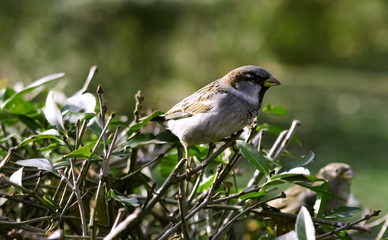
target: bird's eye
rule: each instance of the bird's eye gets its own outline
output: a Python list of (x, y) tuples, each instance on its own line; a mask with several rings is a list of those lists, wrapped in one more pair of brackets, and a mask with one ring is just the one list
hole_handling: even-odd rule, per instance
[(253, 75), (248, 73), (244, 75), (245, 78), (249, 80), (253, 79)]

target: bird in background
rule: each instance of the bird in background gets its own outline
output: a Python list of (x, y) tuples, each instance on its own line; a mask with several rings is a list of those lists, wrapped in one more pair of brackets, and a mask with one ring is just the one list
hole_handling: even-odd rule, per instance
[[(351, 192), (350, 188), (352, 179), (355, 177), (352, 168), (348, 164), (342, 163), (330, 163), (318, 171), (317, 177), (324, 179), (329, 183), (328, 191), (333, 194), (341, 198), (342, 199), (330, 198), (327, 202), (325, 213), (328, 213), (332, 210), (345, 205), (351, 196)], [(278, 199), (268, 202), (268, 205), (279, 209), (283, 212), (297, 214), (302, 206), (305, 206), (312, 215), (314, 212), (314, 206), (316, 199), (316, 193), (304, 187), (297, 185), (285, 190), (286, 198)]]
[(248, 65), (233, 70), (221, 78), (212, 82), (181, 101), (171, 108), (165, 115), (168, 128), (172, 133), (178, 137), (184, 148), (187, 161), (188, 169), (190, 169), (189, 158), (189, 147), (196, 144), (211, 143), (221, 140), (240, 130), (251, 122), (260, 112), (264, 95), (269, 88), (280, 84), (280, 82), (264, 69), (258, 66)]

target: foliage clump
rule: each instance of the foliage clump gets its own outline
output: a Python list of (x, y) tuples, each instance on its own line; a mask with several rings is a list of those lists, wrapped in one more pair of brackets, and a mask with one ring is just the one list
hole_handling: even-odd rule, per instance
[[(48, 89), (47, 85), (61, 78), (63, 74), (55, 74), (45, 77), (18, 91), (5, 86), (5, 80), (1, 82), (0, 116), (1, 124), (0, 152), (3, 157), (0, 162), (0, 235), (6, 239), (39, 238), (62, 239), (66, 238), (89, 239), (111, 239), (119, 237), (133, 239), (169, 239), (173, 237), (188, 239), (233, 239), (274, 239), (283, 234), (292, 234), (301, 239), (323, 238), (327, 236), (336, 236), (342, 239), (349, 239), (353, 229), (364, 232), (370, 229), (356, 224), (380, 213), (376, 211), (350, 224), (343, 223), (340, 219), (328, 220), (329, 215), (325, 213), (326, 201), (334, 196), (328, 192), (328, 186), (325, 180), (310, 175), (306, 167), (314, 158), (314, 153), (310, 152), (305, 156), (298, 156), (288, 151), (287, 146), (291, 141), (300, 142), (293, 134), (301, 123), (294, 121), (289, 129), (281, 130), (276, 126), (251, 124), (244, 133), (240, 131), (224, 141), (208, 147), (195, 145), (189, 153), (192, 158), (194, 174), (188, 175), (185, 171), (186, 159), (182, 159), (182, 149), (174, 137), (166, 132), (160, 124), (152, 121), (164, 113), (157, 111), (143, 116), (141, 93), (137, 94), (133, 121), (129, 125), (124, 117), (118, 117), (109, 112), (104, 102), (102, 87), (98, 87), (96, 94), (87, 93), (87, 88), (97, 68), (92, 67), (84, 87), (68, 99), (62, 94)], [(278, 189), (291, 183), (300, 185), (316, 192), (318, 202), (315, 207), (315, 219), (303, 206), (298, 214), (286, 214), (267, 204), (273, 199), (288, 197)], [(264, 131), (279, 136), (270, 148), (266, 149), (261, 146)], [(262, 112), (282, 115), (286, 110), (268, 104)], [(353, 212), (355, 208), (342, 208), (342, 216)]]

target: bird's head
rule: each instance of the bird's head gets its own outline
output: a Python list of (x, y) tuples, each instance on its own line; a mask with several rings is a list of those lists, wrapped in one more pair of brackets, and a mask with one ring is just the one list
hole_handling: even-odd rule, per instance
[(354, 178), (354, 174), (352, 169), (348, 164), (342, 163), (330, 163), (323, 168), (319, 171), (318, 176), (319, 177), (323, 178), (329, 181), (336, 181), (334, 180), (341, 181), (349, 181)]
[(281, 83), (275, 78), (266, 70), (258, 66), (248, 65), (249, 66), (244, 66), (233, 70), (223, 77), (223, 80), (228, 84), (237, 90), (246, 94), (253, 97), (257, 97), (258, 95), (262, 98), (266, 90), (270, 87), (276, 86)]

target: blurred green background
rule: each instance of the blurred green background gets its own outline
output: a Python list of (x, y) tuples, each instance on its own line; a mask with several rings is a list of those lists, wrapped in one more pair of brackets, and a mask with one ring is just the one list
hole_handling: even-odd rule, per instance
[(227, 1), (217, 0), (167, 0), (163, 1), (149, 0), (128, 1), (118, 0), (15, 1), (3, 0), (0, 4), (0, 77), (8, 79), (10, 87), (17, 82), (29, 83), (43, 76), (57, 72), (65, 72), (67, 85), (62, 87), (68, 95), (81, 88), (91, 65), (98, 65), (99, 71), (88, 90), (94, 92), (98, 83), (103, 85), (109, 110), (131, 118), (134, 105), (134, 95), (140, 88), (146, 97), (144, 103), (146, 107), (166, 111), (175, 103), (204, 85), (222, 76), (232, 69), (243, 65), (252, 64), (264, 67), (282, 82), (281, 86), (271, 89), (265, 98), (265, 102), (286, 107), (289, 113), (284, 117), (275, 117), (262, 114), (261, 121), (288, 128), (293, 119), (298, 119), (303, 123), (297, 133), (303, 144), (303, 148), (292, 146), (304, 154), (313, 149), (317, 157), (311, 166), (314, 172), (327, 163), (337, 161), (349, 163), (353, 166), (356, 176), (352, 188), (355, 195), (365, 207), (380, 208), (386, 213), (388, 209), (388, 112), (386, 104), (388, 99), (388, 1), (372, 0), (346, 0), (338, 1), (316, 0)]

